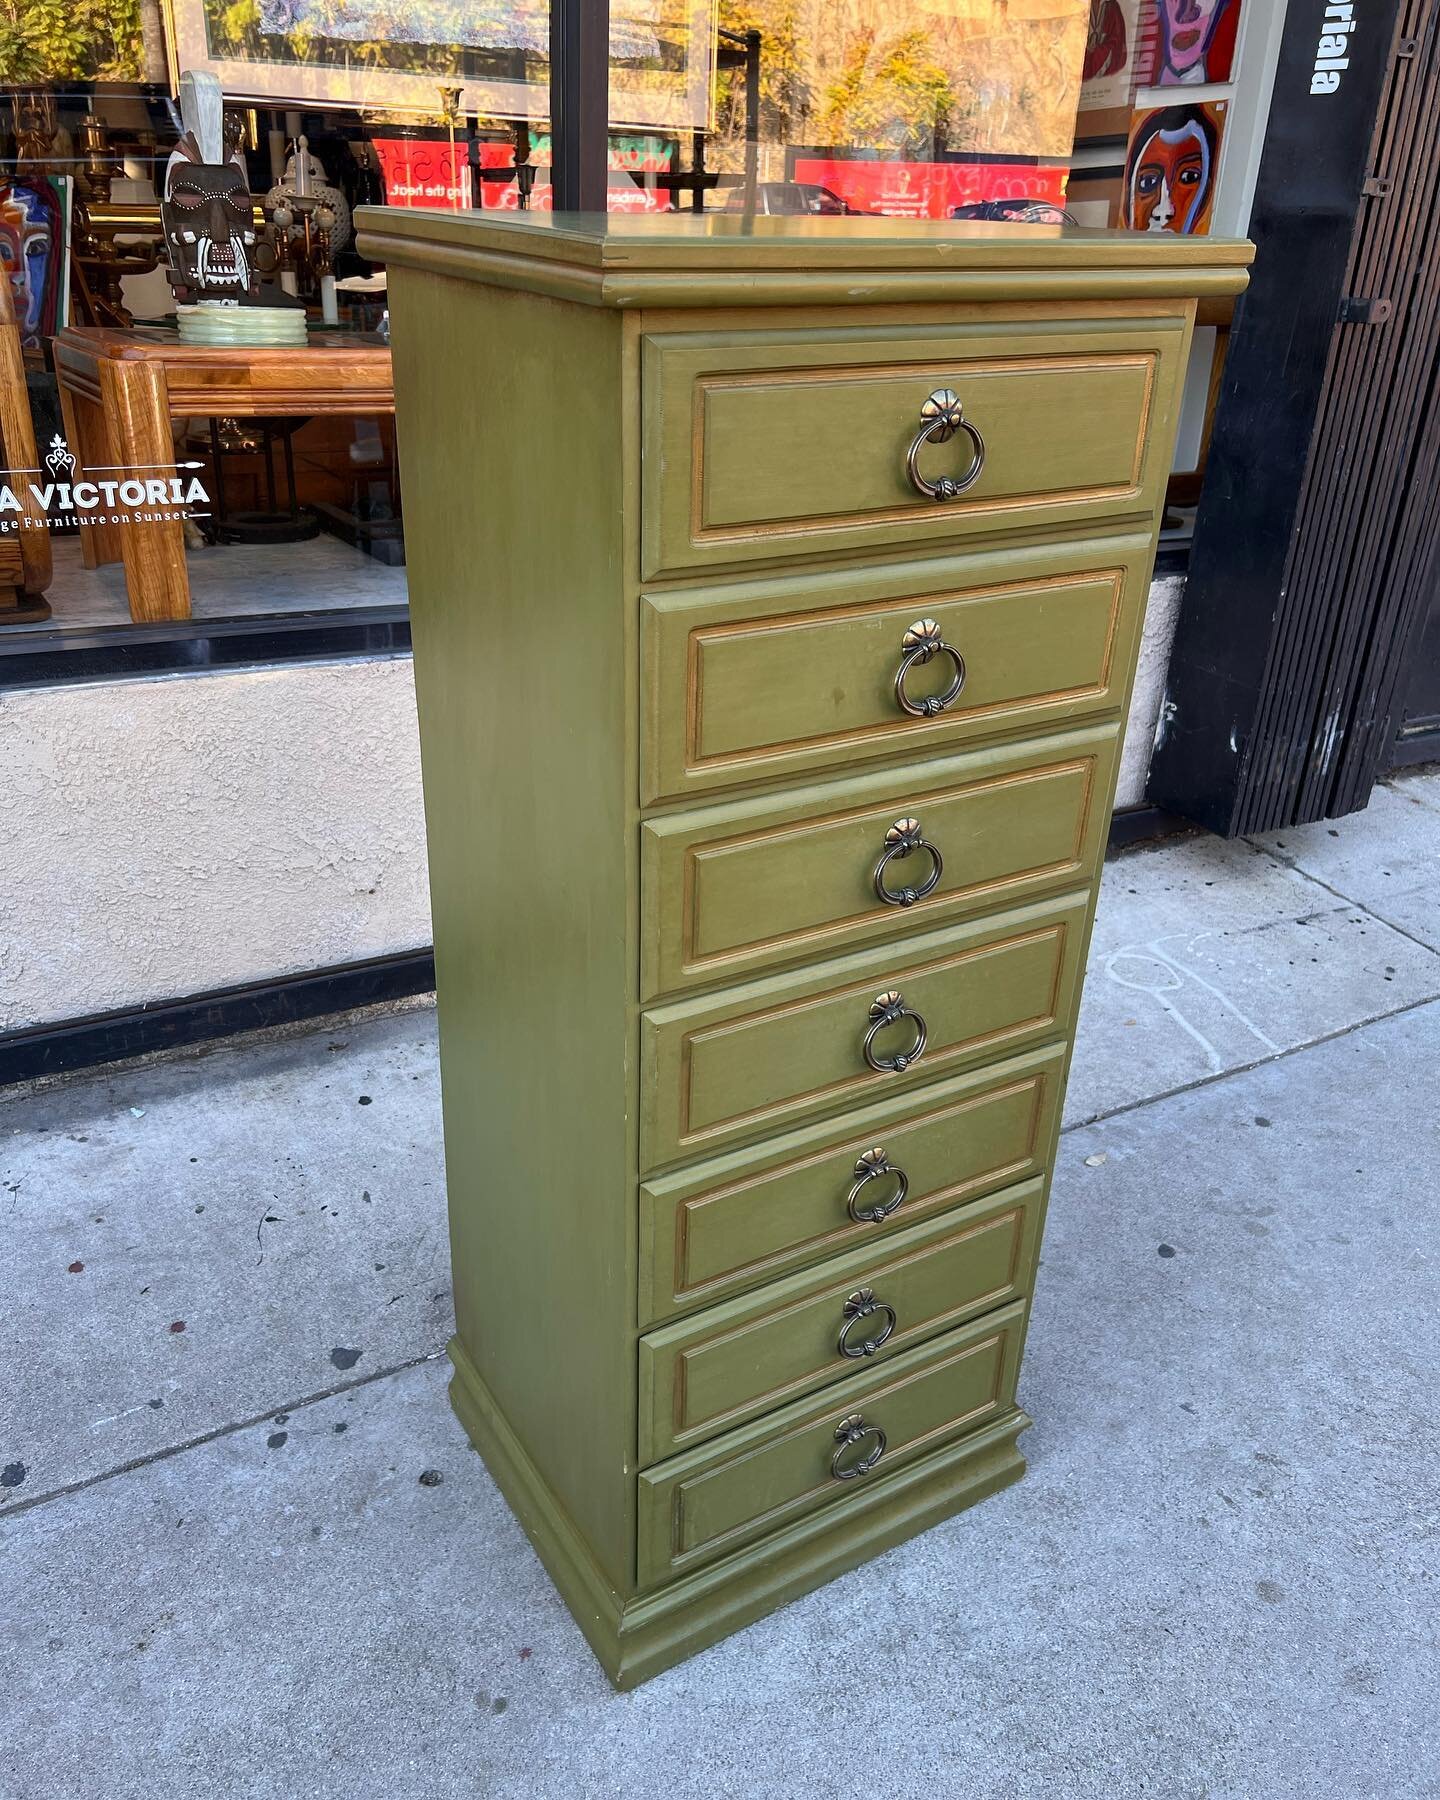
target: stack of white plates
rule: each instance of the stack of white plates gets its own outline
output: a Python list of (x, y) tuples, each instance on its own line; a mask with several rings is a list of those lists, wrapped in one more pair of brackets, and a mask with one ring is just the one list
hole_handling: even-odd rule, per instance
[(302, 347), (307, 341), (306, 313), (300, 308), (256, 306), (252, 307), (196, 304), (178, 306), (178, 327), (180, 340), (186, 344), (208, 347)]

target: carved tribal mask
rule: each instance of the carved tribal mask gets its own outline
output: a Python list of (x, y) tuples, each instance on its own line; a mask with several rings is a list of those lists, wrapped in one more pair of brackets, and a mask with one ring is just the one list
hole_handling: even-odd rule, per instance
[(259, 288), (253, 258), (255, 239), (253, 203), (244, 167), (236, 160), (217, 164), (204, 162), (193, 136), (187, 131), (168, 162), (160, 212), (170, 260), (172, 283), (180, 300), (241, 300)]

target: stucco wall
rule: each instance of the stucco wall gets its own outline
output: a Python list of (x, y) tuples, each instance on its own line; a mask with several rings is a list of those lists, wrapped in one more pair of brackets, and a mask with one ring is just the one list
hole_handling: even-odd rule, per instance
[(1158, 717), (1163, 700), (1169, 659), (1185, 584), (1183, 574), (1158, 577), (1151, 584), (1117, 790), (1116, 807), (1136, 806), (1143, 801)]
[(424, 946), (431, 936), (411, 661), (399, 657), (41, 688), (0, 694), (0, 795), (5, 853), (0, 869), (0, 1029), (10, 1030)]

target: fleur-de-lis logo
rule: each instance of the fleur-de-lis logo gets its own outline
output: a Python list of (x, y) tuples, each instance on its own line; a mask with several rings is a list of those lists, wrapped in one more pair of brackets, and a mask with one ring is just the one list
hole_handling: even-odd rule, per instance
[(73, 476), (77, 466), (76, 459), (69, 449), (64, 437), (57, 433), (52, 438), (50, 447), (45, 457), (45, 462), (51, 473), (58, 478), (68, 479)]

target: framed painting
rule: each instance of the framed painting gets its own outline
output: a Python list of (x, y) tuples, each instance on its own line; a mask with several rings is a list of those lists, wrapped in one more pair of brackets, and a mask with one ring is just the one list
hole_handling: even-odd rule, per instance
[(1232, 72), (1241, 0), (1142, 0), (1135, 69), (1140, 87), (1198, 86), (1229, 81)]
[(1115, 160), (1092, 165), (1076, 165), (1070, 172), (1063, 202), (1065, 209), (1077, 224), (1092, 228), (1118, 228), (1121, 220), (1121, 205), (1124, 187), (1124, 168), (1117, 151)]
[[(321, 106), (438, 115), (440, 86), (461, 86), (461, 112), (505, 119), (549, 118), (549, 0), (257, 0), (240, 7), (227, 0), (165, 0), (172, 87), (184, 69), (206, 69), (216, 74), (228, 99), (272, 104)], [(684, 130), (707, 126), (712, 105), (716, 0), (624, 0), (612, 10), (610, 30), (610, 109), (613, 122)]]
[(1092, 0), (1080, 89), (1075, 133), (1076, 143), (1107, 139), (1123, 139), (1127, 134), (1135, 90), (1142, 0)]
[(1120, 224), (1127, 229), (1201, 235), (1209, 232), (1227, 105), (1225, 101), (1190, 103), (1135, 113), (1125, 163)]

